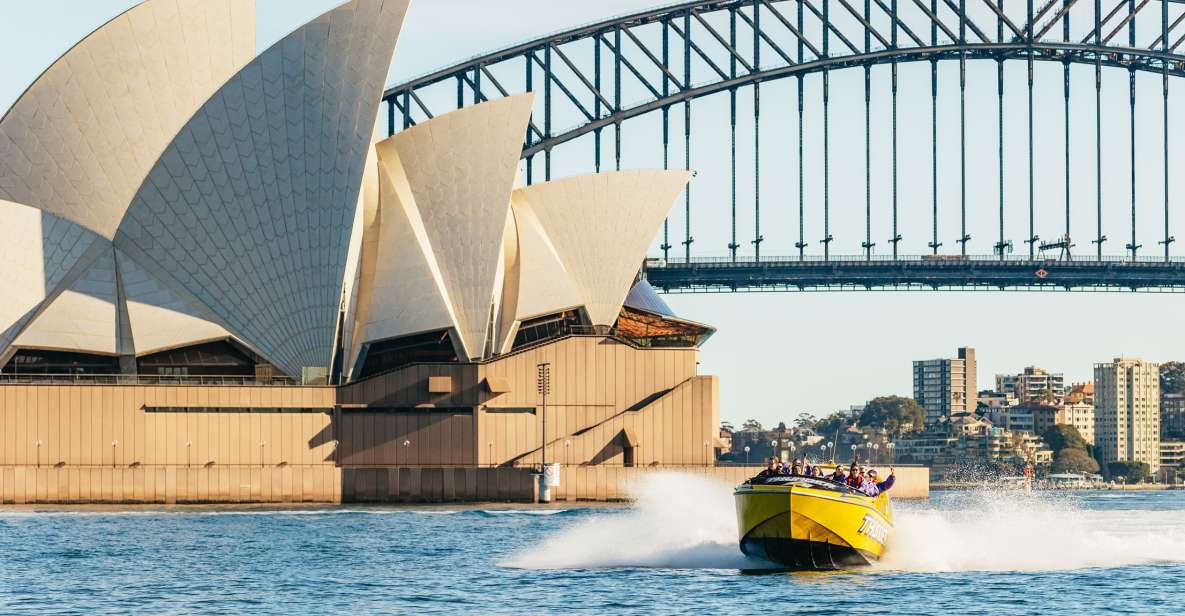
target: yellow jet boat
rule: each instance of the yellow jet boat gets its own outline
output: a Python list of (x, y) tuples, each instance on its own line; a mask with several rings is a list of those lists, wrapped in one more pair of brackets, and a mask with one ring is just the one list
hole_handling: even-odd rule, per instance
[(775, 476), (750, 480), (734, 489), (741, 549), (744, 554), (799, 570), (832, 570), (872, 564), (880, 559), (893, 528), (893, 519), (888, 492), (872, 497), (851, 488), (823, 480), (803, 477)]

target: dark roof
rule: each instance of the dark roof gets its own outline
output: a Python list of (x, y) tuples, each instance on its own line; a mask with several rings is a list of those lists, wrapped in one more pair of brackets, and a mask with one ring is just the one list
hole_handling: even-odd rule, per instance
[(677, 316), (666, 302), (659, 296), (655, 290), (646, 280), (642, 278), (630, 290), (624, 303), (628, 307), (659, 315), (671, 317)]

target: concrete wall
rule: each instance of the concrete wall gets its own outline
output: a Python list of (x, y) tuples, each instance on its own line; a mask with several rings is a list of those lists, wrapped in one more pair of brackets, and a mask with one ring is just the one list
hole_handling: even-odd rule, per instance
[(476, 466), (473, 410), (409, 410), (396, 412), (386, 411), (343, 411), (340, 422), (341, 462), (344, 467), (403, 466), (407, 467)]
[[(0, 385), (0, 500), (7, 502), (291, 502), (491, 500), (530, 501), (535, 495), (530, 469), (542, 460), (543, 416), (536, 388), (536, 364), (552, 363), (551, 393), (547, 409), (547, 461), (565, 463), (567, 480), (559, 492), (561, 498), (600, 500), (623, 499), (625, 481), (648, 468), (703, 468), (711, 466), (718, 419), (718, 379), (697, 374), (697, 349), (638, 349), (606, 337), (571, 337), (483, 364), (416, 366), (345, 387)], [(431, 377), (447, 377), (448, 392), (429, 393)]]
[(479, 462), (484, 465), (540, 463), (542, 413), (502, 413), (499, 409), (537, 408), (541, 405), (536, 386), (536, 365), (550, 362), (552, 375), (547, 411), (548, 462), (568, 463), (621, 464), (623, 429), (636, 439), (635, 464), (664, 463), (704, 463), (710, 455), (718, 424), (718, 398), (716, 378), (697, 376), (698, 349), (639, 349), (606, 337), (576, 337), (516, 354), (483, 366), (479, 377), (508, 378), (511, 391), (486, 400), (478, 419)]
[[(412, 468), (396, 468), (344, 469), (343, 474), (343, 499), (349, 501), (372, 502), (473, 502), (488, 501), (533, 502), (537, 494), (535, 476), (526, 468), (436, 468), (416, 467)], [(589, 501), (621, 501), (630, 499), (630, 484), (648, 474), (670, 472), (704, 475), (732, 485), (739, 484), (758, 473), (763, 467), (730, 466), (726, 467), (669, 465), (644, 467), (598, 466), (565, 466), (561, 467), (561, 485), (553, 489), (553, 499), (558, 502)], [(895, 499), (929, 498), (929, 469), (924, 467), (898, 467), (897, 481), (891, 492)], [(888, 474), (888, 467), (877, 471)]]
[(330, 503), (341, 501), (341, 470), (330, 465), (266, 466), (232, 466), (196, 467), (152, 465), (132, 467), (64, 466), (60, 467), (10, 466), (0, 467), (0, 502), (7, 504), (70, 503)]
[[(718, 379), (696, 374), (698, 355), (697, 349), (638, 349), (607, 337), (572, 337), (483, 364), (415, 366), (341, 388), (343, 465), (349, 466), (522, 466), (540, 463), (544, 420), (536, 383), (537, 365), (546, 362), (552, 365), (551, 392), (547, 407), (548, 462), (623, 465), (626, 445), (634, 446), (634, 464), (706, 464), (712, 457), (718, 418)], [(432, 377), (447, 377), (453, 385), (448, 393), (429, 393), (428, 382)], [(509, 391), (494, 394), (485, 384), (487, 379), (506, 381)]]
[[(653, 399), (627, 406), (548, 408), (547, 427), (547, 462), (569, 465), (614, 466), (704, 466), (714, 463), (715, 434), (718, 424), (718, 378), (710, 376), (693, 376)], [(494, 464), (532, 465), (544, 461), (538, 439), (541, 428), (541, 415), (506, 415), (482, 412), (480, 426), (492, 446)], [(517, 427), (518, 439), (509, 437)], [(627, 459), (627, 450), (631, 448), (632, 461)]]
[(488, 468), (466, 467), (383, 467), (379, 468), (342, 468), (342, 502), (395, 503), (452, 502), (512, 502), (529, 503), (535, 501), (536, 479), (528, 469), (501, 467)]
[[(488, 397), (482, 392), (479, 377), (479, 364), (420, 364), (343, 386), (339, 390), (338, 399), (341, 404), (383, 410), (470, 408), (479, 405)], [(449, 377), (451, 381), (451, 392), (430, 394), (428, 386), (430, 377)]]
[[(240, 502), (310, 501), (334, 502), (340, 499), (340, 474), (335, 464), (331, 413), (335, 393), (333, 388), (178, 386), (0, 385), (0, 500), (7, 502)], [(279, 412), (234, 412), (244, 408), (275, 409)], [(215, 409), (223, 412), (185, 412), (181, 409)]]

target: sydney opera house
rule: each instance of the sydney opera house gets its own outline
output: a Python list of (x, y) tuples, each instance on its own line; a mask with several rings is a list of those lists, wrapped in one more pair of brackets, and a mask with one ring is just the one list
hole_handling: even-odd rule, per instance
[[(533, 102), (530, 93), (468, 107), (387, 136), (375, 131), (381, 95), (410, 0), (350, 0), (256, 54), (254, 0), (146, 0), (92, 32), (45, 70), (0, 119), (0, 411), (0, 502), (181, 502), (530, 499), (531, 469), (544, 460), (564, 465), (559, 498), (612, 498), (625, 478), (646, 467), (712, 466), (718, 420), (716, 379), (697, 374), (699, 347), (714, 330), (676, 316), (639, 274), (647, 249), (692, 174), (681, 171), (632, 171), (583, 176), (524, 187), (517, 172)], [(549, 404), (541, 406), (539, 371), (549, 370)]]

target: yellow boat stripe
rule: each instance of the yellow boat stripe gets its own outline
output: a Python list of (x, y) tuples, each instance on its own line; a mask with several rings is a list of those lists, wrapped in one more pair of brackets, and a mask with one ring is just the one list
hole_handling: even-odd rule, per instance
[(820, 490), (806, 488), (793, 491), (784, 486), (772, 486), (756, 490), (757, 486), (750, 487), (751, 493), (758, 494), (790, 494), (792, 499), (794, 496), (803, 497), (810, 497), (823, 499), (846, 504), (857, 505), (876, 513), (884, 522), (892, 526), (885, 515), (873, 505), (857, 500), (870, 497), (842, 498), (831, 496)]
[(827, 496), (821, 494), (805, 493), (792, 493), (791, 498), (795, 496), (804, 496), (848, 504), (857, 505), (865, 508), (873, 512), (887, 524), (892, 525), (884, 515), (875, 506), (863, 503), (858, 501)]

